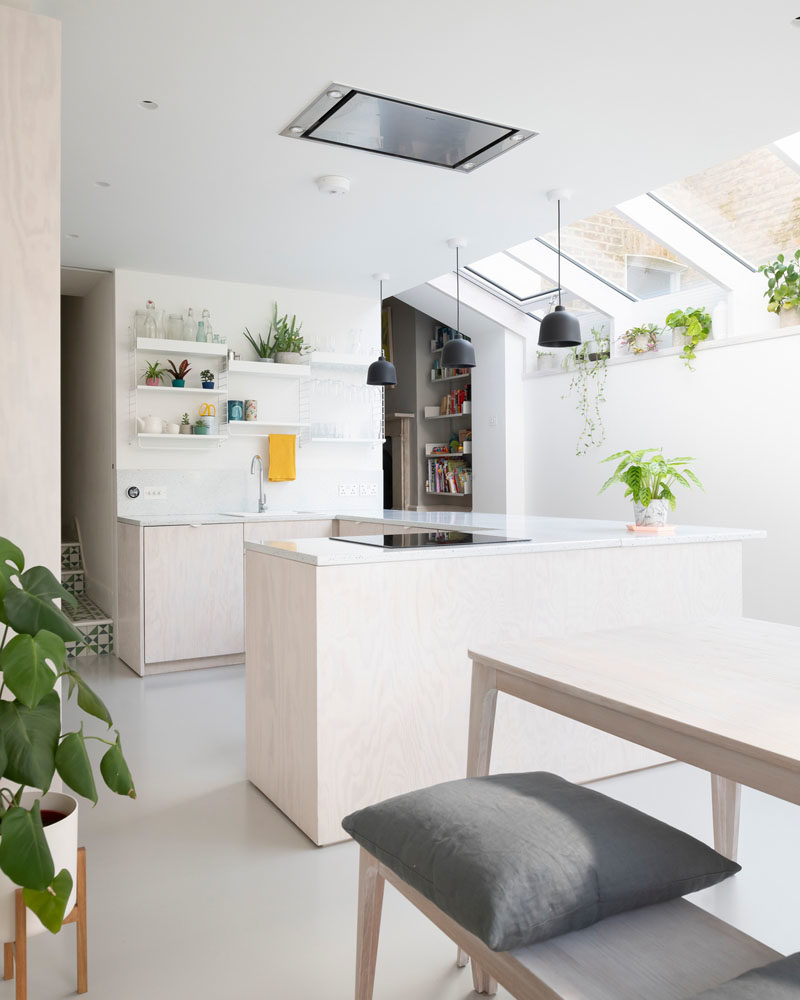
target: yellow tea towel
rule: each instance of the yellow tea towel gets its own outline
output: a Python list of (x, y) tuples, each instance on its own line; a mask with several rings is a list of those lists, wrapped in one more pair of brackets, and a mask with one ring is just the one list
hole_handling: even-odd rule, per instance
[(283, 434), (269, 434), (269, 468), (268, 481), (273, 482), (292, 481), (296, 480), (295, 459), (295, 448), (296, 436)]

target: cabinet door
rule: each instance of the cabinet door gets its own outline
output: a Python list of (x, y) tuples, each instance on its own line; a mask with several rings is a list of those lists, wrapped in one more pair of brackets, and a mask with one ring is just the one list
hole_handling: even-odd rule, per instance
[(149, 527), (144, 529), (144, 574), (145, 662), (152, 663), (240, 653), (244, 650), (243, 619), (243, 532), (241, 524)]

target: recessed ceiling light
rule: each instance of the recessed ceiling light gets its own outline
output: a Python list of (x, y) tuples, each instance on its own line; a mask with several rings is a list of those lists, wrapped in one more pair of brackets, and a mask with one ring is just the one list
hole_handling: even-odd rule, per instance
[(326, 96), (332, 100), (336, 100), (341, 99), (343, 95), (342, 91), (334, 88), (333, 88), (326, 91)]
[(303, 130), (304, 129), (300, 126), (292, 126), (290, 129), (291, 133), (297, 135), (302, 134)]
[(464, 163), (462, 167), (466, 170), (470, 170), (474, 167), (474, 163), (470, 161), (471, 162)]
[(67, 239), (77, 239), (79, 238), (79, 234), (73, 233), (67, 233), (69, 234), (65, 234)]
[(511, 142), (516, 143), (520, 142), (521, 141), (523, 137), (520, 133), (517, 133), (511, 137)]
[(139, 103), (139, 107), (145, 110), (153, 111), (157, 110), (159, 106), (156, 102), (149, 100), (141, 100)]
[(103, 180), (96, 180), (94, 185), (100, 188), (108, 188), (112, 185), (110, 182)]

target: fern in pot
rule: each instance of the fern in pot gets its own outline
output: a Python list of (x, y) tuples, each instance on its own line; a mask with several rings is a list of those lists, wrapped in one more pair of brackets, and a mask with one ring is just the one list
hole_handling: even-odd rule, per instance
[(605, 462), (618, 461), (616, 469), (599, 490), (601, 494), (614, 484), (621, 484), (625, 489), (624, 496), (633, 499), (635, 525), (641, 527), (662, 527), (666, 524), (669, 510), (675, 510), (676, 500), (673, 489), (677, 485), (689, 489), (693, 484), (702, 489), (702, 484), (689, 466), (695, 459), (689, 457), (665, 458), (659, 449), (650, 449), (618, 452), (601, 461)]
[(74, 904), (77, 851), (77, 801), (71, 795), (49, 791), (56, 774), (72, 790), (96, 804), (98, 795), (87, 747), (91, 739), (107, 746), (100, 762), (100, 773), (107, 787), (121, 795), (135, 797), (133, 781), (122, 751), (118, 730), (112, 738), (86, 733), (82, 721), (78, 730), (62, 732), (62, 697), (76, 696), (78, 708), (110, 729), (114, 726), (107, 708), (78, 672), (68, 666), (64, 642), (84, 639), (53, 600), (60, 599), (76, 606), (76, 602), (45, 566), (26, 568), (22, 551), (7, 538), (0, 537), (0, 668), (2, 675), (0, 710), (0, 932), (6, 942), (15, 938), (14, 892), (20, 886), (28, 910), (28, 934), (59, 930), (66, 912)]

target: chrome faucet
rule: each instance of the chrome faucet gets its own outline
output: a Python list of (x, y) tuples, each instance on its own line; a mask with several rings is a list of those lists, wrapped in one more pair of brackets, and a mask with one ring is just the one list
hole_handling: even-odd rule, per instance
[(260, 455), (257, 454), (252, 457), (250, 473), (255, 475), (255, 467), (258, 462), (259, 489), (258, 512), (263, 513), (267, 511), (267, 503), (264, 491), (263, 476), (263, 463)]

